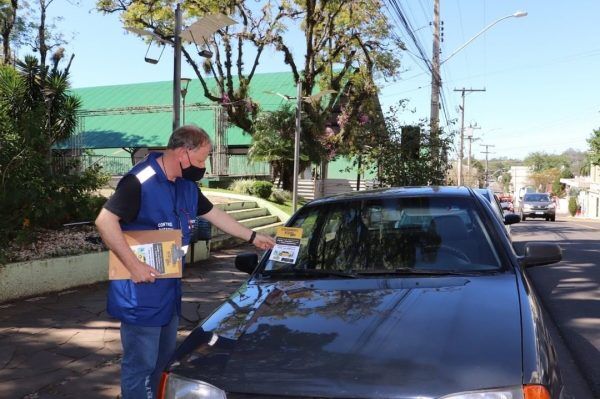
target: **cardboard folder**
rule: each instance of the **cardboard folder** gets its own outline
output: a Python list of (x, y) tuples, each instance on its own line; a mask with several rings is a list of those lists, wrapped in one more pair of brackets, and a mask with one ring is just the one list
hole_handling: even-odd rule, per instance
[[(181, 245), (182, 235), (181, 230), (169, 229), (171, 230), (159, 230), (129, 231), (123, 232), (126, 240), (138, 258), (153, 267), (157, 270), (156, 278), (182, 278), (182, 256)], [(131, 279), (130, 273), (113, 251), (109, 251), (109, 280), (116, 280)]]

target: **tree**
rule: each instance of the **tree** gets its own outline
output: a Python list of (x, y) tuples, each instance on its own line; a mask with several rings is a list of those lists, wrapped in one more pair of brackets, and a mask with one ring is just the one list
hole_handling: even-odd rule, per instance
[(600, 165), (600, 128), (593, 131), (592, 135), (587, 139), (587, 141), (590, 147), (589, 154), (589, 161), (594, 165)]
[[(207, 99), (221, 105), (226, 109), (230, 122), (250, 133), (254, 134), (254, 121), (258, 114), (258, 106), (249, 94), (249, 87), (264, 50), (269, 47), (281, 53), (285, 63), (290, 67), (295, 82), (302, 82), (302, 97), (309, 97), (318, 90), (334, 90), (335, 94), (302, 104), (304, 113), (311, 122), (310, 129), (302, 132), (317, 141), (324, 137), (326, 124), (339, 125), (336, 135), (328, 140), (333, 144), (344, 148), (348, 154), (362, 149), (363, 144), (353, 138), (365, 134), (364, 123), (367, 118), (373, 119), (378, 110), (375, 96), (377, 89), (373, 81), (374, 73), (386, 77), (395, 75), (399, 66), (399, 43), (390, 39), (392, 31), (382, 10), (384, 5), (381, 0), (301, 0), (263, 1), (258, 11), (255, 2), (240, 0), (198, 0), (182, 3), (185, 22), (212, 13), (227, 14), (239, 22), (235, 25), (218, 30), (212, 39), (205, 43), (215, 55), (213, 59), (202, 61), (201, 65), (191, 50), (184, 48), (183, 53), (186, 60), (194, 69)], [(167, 43), (173, 43), (174, 19), (173, 11), (174, 1), (160, 0), (150, 2), (141, 0), (97, 0), (97, 9), (104, 13), (120, 13), (125, 26), (136, 27), (151, 31)], [(284, 35), (290, 25), (300, 26), (305, 36), (305, 51), (302, 64), (293, 57), (292, 50)], [(213, 76), (217, 84), (213, 90), (207, 86), (206, 76)], [(243, 58), (246, 53), (253, 54), (252, 63), (247, 68)], [(336, 119), (334, 112), (342, 112)]]
[(524, 160), (525, 165), (530, 166), (533, 172), (535, 173), (554, 168), (558, 169), (569, 166), (568, 159), (563, 155), (556, 155), (548, 154), (544, 152), (535, 152), (528, 155)]
[[(452, 139), (451, 135), (441, 135), (432, 139), (431, 135), (425, 134), (420, 134), (420, 149), (417, 155), (408, 158), (403, 150), (402, 137), (402, 128), (405, 124), (400, 119), (401, 112), (406, 106), (406, 102), (402, 101), (396, 106), (391, 106), (385, 117), (385, 123), (378, 131), (376, 144), (365, 151), (365, 159), (366, 163), (377, 170), (378, 179), (382, 184), (392, 186), (435, 185), (445, 184), (446, 173), (449, 168), (447, 157), (448, 150)], [(422, 121), (419, 125), (423, 132), (426, 127), (426, 121)]]
[(78, 161), (68, 161), (56, 163), (51, 155), (53, 143), (70, 138), (75, 130), (80, 100), (69, 93), (68, 72), (59, 68), (55, 70), (41, 66), (36, 57), (28, 56), (22, 61), (17, 61), (18, 69), (8, 66), (0, 66), (0, 174), (0, 242), (3, 243), (22, 234), (29, 235), (32, 227), (55, 227), (64, 222), (91, 218), (91, 209), (100, 204), (90, 195), (106, 181), (106, 176), (100, 173), (99, 166), (81, 171)]
[[(250, 159), (254, 161), (265, 161), (271, 164), (275, 179), (279, 178), (284, 190), (292, 190), (293, 182), (294, 148), (295, 126), (296, 120), (295, 109), (289, 104), (284, 104), (280, 109), (272, 112), (261, 112), (257, 119), (251, 147), (248, 154)], [(300, 169), (304, 169), (312, 163), (319, 162), (326, 154), (325, 143), (313, 141), (313, 136), (302, 134), (301, 140)], [(303, 118), (302, 129), (310, 130), (310, 120)]]
[[(196, 19), (209, 14), (226, 14), (236, 20), (237, 24), (219, 30), (205, 43), (199, 38), (195, 46), (183, 46), (182, 51), (185, 61), (192, 66), (201, 84), (205, 98), (224, 107), (228, 115), (228, 121), (249, 133), (253, 133), (253, 124), (258, 112), (258, 106), (249, 95), (249, 86), (256, 71), (265, 48), (277, 44), (286, 29), (285, 21), (296, 16), (290, 14), (290, 9), (285, 1), (279, 6), (277, 1), (267, 1), (257, 9), (256, 3), (243, 0), (198, 0), (181, 3), (184, 25), (188, 25)], [(139, 28), (152, 32), (167, 43), (174, 44), (175, 1), (165, 0), (150, 1), (140, 0), (97, 0), (96, 7), (101, 13), (120, 13), (124, 26)], [(204, 59), (196, 55), (199, 47), (208, 47), (215, 56), (210, 59)], [(209, 88), (206, 77), (213, 76), (216, 83), (214, 88)], [(244, 62), (245, 54), (250, 54), (252, 61), (247, 67)]]

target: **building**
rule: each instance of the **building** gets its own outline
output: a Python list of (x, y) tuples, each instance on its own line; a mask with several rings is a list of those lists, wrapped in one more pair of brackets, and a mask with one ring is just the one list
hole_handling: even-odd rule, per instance
[[(164, 149), (172, 129), (172, 81), (82, 88), (72, 90), (83, 102), (77, 134), (68, 142), (61, 144), (58, 148), (64, 156), (84, 156), (86, 164), (98, 163), (115, 175), (121, 175), (150, 151)], [(233, 178), (246, 177), (270, 178), (271, 173), (268, 162), (249, 162), (247, 154), (252, 142), (251, 136), (240, 128), (227, 123), (226, 112), (222, 111), (221, 106), (206, 99), (201, 85), (198, 80), (192, 80), (183, 99), (181, 122), (200, 126), (208, 132), (213, 142), (213, 150), (207, 166), (207, 183), (218, 182), (226, 183)], [(250, 87), (250, 96), (264, 111), (279, 109), (283, 103), (296, 96), (296, 88), (291, 72), (255, 74)], [(339, 180), (330, 186), (343, 186), (333, 191), (350, 191), (357, 179), (357, 170), (349, 159), (339, 157), (328, 165), (326, 178)], [(312, 184), (312, 190), (325, 194), (333, 192), (325, 186), (316, 191), (310, 170), (303, 174), (307, 181), (303, 185)], [(206, 79), (208, 89), (215, 93), (215, 79)], [(371, 175), (361, 177), (363, 189), (365, 179), (374, 179)]]

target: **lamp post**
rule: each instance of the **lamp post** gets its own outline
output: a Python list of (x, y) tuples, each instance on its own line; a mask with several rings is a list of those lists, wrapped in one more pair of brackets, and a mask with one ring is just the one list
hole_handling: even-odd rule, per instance
[[(219, 14), (207, 15), (198, 20), (185, 29), (182, 29), (182, 13), (180, 3), (178, 0), (175, 10), (175, 24), (173, 41), (165, 39), (156, 33), (133, 27), (125, 27), (126, 30), (142, 36), (148, 36), (163, 43), (173, 45), (174, 49), (173, 95), (173, 130), (179, 127), (180, 123), (181, 99), (182, 94), (181, 83), (181, 56), (182, 40), (197, 44), (196, 39), (202, 40), (206, 44), (209, 37), (210, 37), (220, 29), (236, 23), (236, 21), (225, 15)], [(210, 58), (213, 54), (208, 50), (204, 50), (197, 53), (203, 57)]]
[(433, 48), (432, 61), (432, 82), (431, 99), (430, 122), (431, 133), (436, 134), (439, 127), (439, 99), (441, 87), (441, 79), (440, 70), (442, 65), (478, 37), (492, 27), (501, 21), (510, 18), (518, 18), (528, 16), (527, 12), (523, 11), (518, 11), (514, 13), (498, 19), (488, 25), (478, 33), (457, 49), (444, 60), (440, 62), (439, 57), (440, 46), (439, 43), (440, 39), (439, 4), (439, 0), (434, 0)]
[(495, 25), (501, 21), (510, 18), (517, 18), (524, 17), (528, 15), (528, 13), (524, 11), (518, 11), (514, 13), (498, 19), (488, 25), (478, 33), (449, 55), (445, 60), (441, 61), (441, 64), (443, 64), (464, 48), (478, 37)]
[(186, 112), (185, 105), (185, 100), (188, 90), (189, 83), (191, 82), (191, 78), (181, 78), (180, 80), (183, 87), (181, 88), (182, 106), (182, 117), (183, 125), (185, 125), (185, 110)]

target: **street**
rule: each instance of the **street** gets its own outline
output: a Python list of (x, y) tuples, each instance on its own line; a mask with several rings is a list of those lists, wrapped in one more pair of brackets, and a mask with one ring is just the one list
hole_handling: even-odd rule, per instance
[(524, 243), (528, 241), (550, 241), (558, 243), (563, 250), (563, 261), (557, 264), (528, 269), (528, 273), (533, 283), (545, 309), (556, 327), (553, 336), (557, 349), (564, 381), (571, 396), (578, 399), (600, 397), (600, 243), (600, 223), (563, 218), (553, 222), (538, 220), (529, 220), (513, 225), (512, 233), (517, 253), (521, 253)]

